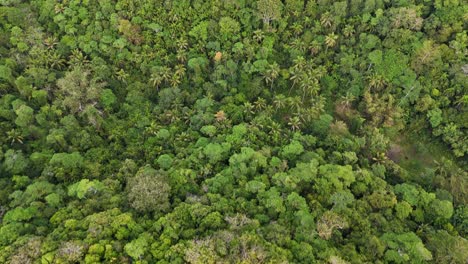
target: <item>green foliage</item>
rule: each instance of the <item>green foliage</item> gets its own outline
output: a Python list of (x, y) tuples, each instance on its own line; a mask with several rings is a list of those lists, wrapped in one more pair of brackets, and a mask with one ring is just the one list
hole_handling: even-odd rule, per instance
[(282, 156), (288, 160), (295, 160), (298, 156), (304, 152), (304, 148), (301, 144), (301, 143), (295, 140), (293, 140), (290, 144), (285, 146), (281, 152)]
[(431, 126), (434, 128), (440, 125), (443, 119), (442, 118), (442, 112), (440, 109), (436, 108), (436, 109), (428, 111), (427, 115), (429, 119)]
[(13, 77), (12, 72), (10, 68), (4, 65), (0, 65), (0, 80), (5, 81), (7, 82), (12, 81)]
[(25, 105), (21, 105), (15, 112), (17, 116), (16, 121), (15, 119), (15, 124), (21, 127), (28, 127), (28, 125), (31, 125), (34, 120), (34, 110), (31, 108)]
[(97, 180), (90, 181), (87, 179), (83, 179), (78, 182), (69, 186), (68, 189), (68, 195), (77, 197), (80, 199), (86, 198), (87, 194), (93, 195), (100, 191), (104, 188), (104, 184)]
[(207, 21), (201, 21), (200, 23), (195, 26), (189, 31), (189, 35), (200, 41), (206, 41), (208, 38), (208, 32), (209, 22)]
[(165, 154), (158, 157), (157, 162), (160, 168), (165, 169), (169, 169), (172, 165), (173, 161), (172, 157), (166, 154)]
[(46, 202), (51, 206), (56, 207), (58, 207), (59, 206), (61, 201), (61, 197), (57, 194), (56, 193), (52, 193), (45, 197)]
[(415, 186), (409, 184), (403, 183), (404, 184), (396, 185), (395, 188), (395, 192), (397, 195), (401, 195), (402, 199), (407, 202), (412, 206), (417, 206), (419, 203), (419, 192)]
[(318, 197), (323, 197), (323, 199), (330, 194), (335, 192), (344, 190), (350, 186), (355, 180), (354, 173), (350, 165), (343, 166), (328, 164), (319, 167), (318, 171), (318, 176), (315, 182), (314, 190), (321, 195)]
[(396, 212), (396, 216), (402, 220), (403, 220), (409, 216), (412, 211), (413, 208), (412, 207), (408, 202), (404, 201), (401, 202), (396, 204), (395, 207)]
[(434, 214), (434, 218), (436, 221), (440, 221), (447, 220), (451, 218), (454, 212), (453, 204), (449, 201), (435, 199), (437, 200), (432, 201), (430, 205), (430, 209), (433, 214)]
[(245, 187), (247, 191), (251, 192), (252, 193), (259, 193), (265, 191), (266, 185), (262, 182), (254, 180), (252, 181), (247, 182)]
[(15, 184), (15, 186), (14, 187), (18, 189), (26, 187), (30, 182), (30, 181), (29, 177), (25, 176), (15, 175), (12, 178), (12, 179)]
[(332, 124), (333, 118), (333, 117), (327, 114), (319, 116), (319, 119), (313, 122), (313, 128), (312, 128), (314, 132), (322, 136), (328, 133), (331, 122)]
[(0, 245), (5, 246), (6, 246), (12, 243), (19, 237), (20, 237), (20, 232), (24, 230), (25, 228), (24, 224), (18, 223), (12, 223), (3, 225), (3, 223), (1, 228), (0, 226)]
[(261, 18), (263, 22), (267, 27), (270, 25), (271, 21), (274, 21), (280, 19), (282, 11), (283, 5), (281, 1), (275, 0), (258, 0), (257, 2), (258, 14), (259, 18)]
[(428, 249), (434, 252), (434, 261), (437, 262), (460, 263), (464, 262), (467, 259), (468, 255), (467, 251), (468, 247), (468, 242), (464, 238), (451, 235), (443, 230), (437, 230), (439, 231), (429, 233), (427, 239), (428, 237)]
[[(74, 152), (72, 153), (57, 153), (52, 156), (50, 160), (48, 165), (48, 169), (44, 170), (44, 172), (49, 171), (56, 179), (64, 181), (68, 181), (76, 177), (80, 176), (80, 172), (83, 170), (85, 160), (80, 154), (79, 152)], [(48, 172), (45, 176), (49, 176)]]
[(238, 34), (240, 30), (240, 26), (238, 22), (235, 20), (229, 17), (222, 17), (219, 22), (220, 29), (220, 33), (225, 40), (227, 40), (231, 39), (235, 40), (237, 37), (236, 35)]
[(7, 212), (2, 220), (6, 223), (19, 222), (27, 221), (34, 217), (38, 212), (38, 209), (34, 207), (25, 208), (19, 207)]
[(421, 240), (416, 234), (412, 233), (404, 233), (400, 234), (390, 233), (386, 233), (381, 238), (387, 246), (384, 257), (386, 261), (390, 262), (399, 263), (413, 262), (417, 263), (421, 263), (432, 259), (432, 255), (430, 251), (425, 247)]
[(298, 190), (306, 188), (316, 177), (317, 173), (317, 161), (313, 160), (308, 163), (298, 163), (295, 168), (293, 168), (287, 173), (283, 172), (277, 173), (273, 176), (273, 182), (277, 185), (282, 187), (289, 191)]
[(117, 98), (112, 91), (113, 90), (108, 89), (104, 89), (101, 94), (101, 97), (100, 97), (102, 105), (103, 105), (105, 109), (111, 109), (115, 106), (117, 102)]
[(80, 68), (76, 68), (72, 71), (67, 73), (64, 78), (58, 80), (57, 85), (59, 89), (57, 92), (58, 96), (62, 98), (62, 104), (72, 113), (78, 113), (82, 112), (89, 106), (93, 106), (97, 103), (103, 88), (106, 84), (99, 82), (95, 79), (91, 79), (89, 71), (84, 70)]
[(0, 263), (398, 263), (466, 263), (468, 214), (467, 140), (468, 68), (466, 61), (468, 4), (458, 0), (415, 1), (361, 0), (154, 1), (108, 0), (96, 1), (0, 0)]
[(48, 195), (55, 191), (54, 185), (46, 181), (41, 180), (37, 180), (32, 183), (26, 187), (26, 190), (22, 191), (18, 191), (11, 195), (11, 206), (18, 206), (22, 204), (24, 205), (28, 205), (34, 202), (42, 199)]
[(148, 166), (140, 168), (135, 177), (128, 179), (128, 198), (131, 206), (135, 209), (142, 212), (150, 212), (154, 211), (158, 212), (167, 210), (170, 206), (169, 199), (171, 188), (167, 181), (166, 176)]
[(215, 143), (211, 143), (207, 145), (206, 145), (203, 150), (204, 155), (208, 158), (209, 162), (214, 164), (224, 159), (225, 158), (227, 153), (229, 153), (230, 148), (230, 144), (226, 143), (222, 144)]
[(15, 85), (18, 90), (23, 97), (29, 98), (31, 97), (34, 90), (34, 89), (29, 80), (26, 78), (22, 76), (19, 76), (15, 81)]
[(131, 257), (136, 260), (138, 260), (142, 259), (145, 253), (148, 249), (149, 244), (148, 242), (149, 238), (149, 234), (142, 234), (136, 239), (126, 244), (124, 249), (127, 254)]
[(277, 189), (273, 187), (268, 190), (268, 191), (264, 192), (262, 196), (263, 196), (262, 200), (261, 200), (263, 204), (268, 210), (269, 214), (273, 217), (279, 213), (283, 213), (286, 209), (283, 199)]
[(217, 130), (217, 128), (215, 126), (211, 125), (207, 126), (203, 126), (200, 131), (205, 135), (212, 137), (216, 134)]
[(12, 149), (10, 149), (5, 152), (4, 156), (3, 167), (6, 171), (11, 173), (12, 174), (20, 174), (25, 171), (29, 164), (28, 160), (21, 151), (16, 151)]

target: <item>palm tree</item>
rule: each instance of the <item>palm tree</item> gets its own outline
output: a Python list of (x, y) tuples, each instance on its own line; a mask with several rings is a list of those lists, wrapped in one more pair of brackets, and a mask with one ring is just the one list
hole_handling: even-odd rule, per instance
[(292, 69), (290, 72), (291, 77), (290, 78), (291, 82), (292, 80), (292, 84), (288, 92), (288, 95), (290, 95), (293, 88), (296, 84), (297, 83), (301, 83), (303, 78), (304, 73), (303, 72), (298, 70)]
[(244, 105), (245, 110), (244, 110), (246, 114), (251, 115), (255, 114), (255, 112), (254, 105), (249, 102), (245, 102)]
[(311, 108), (313, 108), (315, 112), (319, 114), (323, 113), (325, 108), (326, 102), (326, 100), (324, 96), (323, 95), (319, 95), (315, 97), (312, 97), (310, 101), (311, 105)]
[(321, 16), (320, 21), (321, 25), (325, 27), (330, 28), (332, 26), (333, 20), (333, 16), (330, 12), (326, 12)]
[(285, 31), (283, 31), (282, 36), (283, 39), (289, 39), (293, 36), (292, 35), (291, 31), (287, 30)]
[(292, 26), (291, 24), (291, 28), (295, 35), (297, 36), (302, 33), (303, 29), (302, 25), (296, 22), (295, 23), (294, 22)]
[(302, 92), (303, 92), (302, 101), (303, 101), (303, 103), (306, 96), (311, 96), (316, 95), (319, 89), (318, 81), (317, 79), (310, 76), (311, 75), (306, 75), (306, 77), (302, 80), (301, 84)]
[(330, 48), (335, 46), (337, 42), (338, 38), (338, 36), (333, 33), (330, 34), (325, 37), (325, 43), (328, 49), (329, 46)]
[(273, 88), (273, 85), (274, 81), (278, 78), (280, 70), (279, 66), (275, 61), (274, 63), (269, 65), (267, 70), (263, 73), (263, 77), (267, 85), (270, 84), (270, 89), (272, 92)]
[(346, 25), (344, 29), (343, 30), (343, 35), (346, 37), (351, 37), (355, 32), (354, 26), (352, 25)]
[(46, 63), (48, 67), (53, 68), (59, 69), (63, 67), (65, 65), (66, 61), (66, 60), (62, 58), (60, 54), (56, 51), (48, 50), (45, 54), (47, 63)]
[(301, 125), (302, 125), (302, 122), (301, 122), (299, 117), (297, 116), (293, 116), (295, 117), (290, 118), (288, 124), (291, 128), (292, 132), (293, 131), (299, 130)]
[(304, 57), (302, 56), (298, 56), (297, 58), (293, 60), (294, 65), (293, 68), (295, 70), (302, 70), (306, 67), (307, 63)]
[(302, 105), (302, 101), (300, 96), (296, 96), (292, 97), (288, 97), (287, 100), (288, 105), (291, 110), (294, 109), (297, 111), (299, 109), (300, 109)]
[(54, 10), (56, 14), (63, 13), (65, 9), (64, 5), (62, 4), (57, 4), (56, 6), (55, 4)]
[(11, 143), (9, 144), (13, 145), (16, 142), (23, 144), (24, 143), (23, 141), (24, 139), (20, 132), (14, 129), (12, 129), (5, 134), (7, 134), (7, 138)]
[(174, 71), (175, 75), (179, 76), (180, 77), (184, 77), (185, 75), (186, 70), (184, 65), (180, 64), (179, 64), (174, 67)]
[(270, 104), (266, 105), (266, 106), (263, 112), (268, 116), (272, 116), (274, 112), (273, 106)]
[(215, 119), (217, 122), (221, 122), (227, 119), (225, 112), (222, 110), (219, 111), (214, 115)]
[(260, 43), (264, 38), (264, 33), (263, 31), (259, 29), (260, 30), (255, 30), (253, 33), (253, 39), (258, 43)]
[(58, 43), (56, 37), (48, 37), (44, 40), (44, 44), (47, 48), (48, 49), (54, 49), (54, 48)]
[(321, 46), (319, 42), (315, 40), (313, 40), (309, 45), (309, 47), (308, 48), (311, 54), (314, 55), (318, 54), (321, 48)]
[(153, 72), (151, 75), (150, 79), (150, 83), (156, 88), (158, 89), (160, 84), (161, 84), (163, 80), (162, 76), (158, 73), (157, 72)]
[(266, 100), (262, 98), (258, 98), (256, 102), (254, 102), (254, 106), (256, 110), (260, 111), (266, 108)]
[(273, 102), (273, 104), (277, 109), (281, 109), (285, 107), (287, 102), (287, 98), (282, 94), (277, 94), (279, 95), (275, 95)]
[(177, 60), (181, 63), (185, 63), (187, 60), (187, 53), (188, 52), (184, 51), (181, 50), (177, 52), (176, 56)]
[(178, 50), (186, 50), (188, 47), (188, 43), (186, 39), (182, 38), (176, 41), (176, 45)]
[(80, 50), (76, 49), (74, 50), (73, 50), (71, 55), (69, 56), (68, 63), (70, 65), (73, 67), (79, 67), (83, 66), (88, 63), (89, 63), (89, 60), (87, 58)]
[(384, 152), (381, 152), (377, 153), (375, 157), (372, 157), (372, 161), (373, 160), (377, 163), (381, 163), (379, 164), (385, 163), (388, 159), (388, 158), (385, 154)]
[(326, 75), (327, 71), (326, 67), (322, 65), (320, 66), (319, 66), (313, 70), (313, 74), (316, 79), (319, 80)]
[(305, 51), (307, 47), (304, 41), (300, 38), (296, 38), (291, 42), (290, 46), (295, 49), (303, 52)]
[(160, 68), (160, 72), (162, 79), (166, 82), (168, 82), (171, 78), (171, 69), (168, 67), (164, 66)]
[(168, 81), (172, 81), (173, 78), (170, 73), (171, 71), (169, 67), (163, 66), (164, 67), (159, 67), (154, 70), (151, 75), (150, 79), (150, 83), (155, 87), (158, 89), (161, 84), (164, 81), (166, 84)]
[(274, 121), (272, 121), (270, 125), (267, 127), (270, 129), (269, 134), (272, 141), (272, 142), (277, 143), (279, 143), (282, 137), (281, 136), (281, 125), (278, 123)]
[(145, 128), (145, 134), (150, 135), (156, 135), (161, 128), (161, 127), (156, 121), (152, 121), (150, 125), (149, 126)]
[(384, 77), (382, 75), (376, 74), (372, 74), (372, 75), (368, 77), (369, 82), (369, 86), (370, 88), (374, 88), (378, 90), (379, 90), (385, 86), (386, 85), (386, 81)]
[(301, 116), (301, 120), (304, 122), (309, 122), (319, 117), (320, 115), (320, 113), (316, 108), (312, 107), (309, 107), (305, 108), (301, 108), (300, 114)]
[(305, 27), (309, 27), (309, 28), (313, 26), (312, 24), (314, 23), (315, 19), (312, 19), (312, 18), (308, 16), (305, 16), (301, 18), (303, 19), (302, 23)]
[(292, 89), (295, 85), (296, 83), (300, 83), (302, 81), (304, 73), (304, 70), (307, 65), (306, 60), (301, 56), (300, 56), (293, 60), (294, 65), (290, 68), (290, 75), (291, 75), (290, 79), (292, 82), (292, 84), (289, 90), (288, 94), (290, 94)]
[(176, 87), (177, 86), (181, 83), (181, 77), (179, 75), (175, 74), (174, 74), (170, 80), (170, 84), (172, 87)]
[(171, 124), (176, 122), (180, 120), (180, 117), (179, 119), (177, 111), (171, 110), (166, 110), (163, 114), (163, 118), (165, 122)]
[(349, 107), (352, 103), (353, 102), (355, 101), (356, 97), (350, 93), (348, 92), (347, 91), (346, 95), (341, 97), (341, 104), (346, 107)]
[(185, 75), (186, 70), (184, 66), (185, 65), (179, 64), (174, 67), (174, 74), (170, 80), (171, 84), (172, 87), (176, 87), (178, 85), (182, 82), (182, 79)]
[(465, 107), (463, 106), (468, 105), (468, 95), (462, 95), (454, 102), (456, 107), (458, 108)]
[(129, 76), (130, 75), (123, 70), (125, 69), (121, 69), (115, 73), (117, 80), (121, 81), (125, 83), (126, 83), (126, 80)]

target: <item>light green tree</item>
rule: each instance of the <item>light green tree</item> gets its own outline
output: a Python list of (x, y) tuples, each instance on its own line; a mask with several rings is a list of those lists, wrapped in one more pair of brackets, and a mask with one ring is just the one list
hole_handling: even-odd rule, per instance
[(273, 21), (280, 19), (281, 17), (283, 6), (282, 2), (279, 0), (258, 0), (257, 3), (258, 15), (262, 20), (265, 26), (269, 29), (270, 29), (270, 23)]
[(148, 166), (140, 168), (135, 177), (128, 179), (128, 197), (131, 208), (132, 207), (138, 211), (143, 212), (159, 212), (167, 210), (170, 205), (169, 198), (171, 191), (171, 187), (167, 181), (166, 176)]
[(58, 91), (57, 89), (57, 94), (61, 101), (64, 107), (68, 109), (72, 113), (81, 113), (89, 106), (96, 106), (99, 101), (101, 93), (106, 84), (91, 77), (91, 71), (76, 67), (71, 71), (66, 73), (65, 77), (57, 81)]

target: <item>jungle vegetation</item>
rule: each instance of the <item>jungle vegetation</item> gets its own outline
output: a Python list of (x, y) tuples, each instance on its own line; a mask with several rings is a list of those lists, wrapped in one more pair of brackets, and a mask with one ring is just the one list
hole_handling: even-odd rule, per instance
[(467, 263), (468, 257), (468, 140), (467, 136), (468, 118), (468, 3), (461, 0), (101, 0), (0, 0), (0, 263), (22, 264), (35, 263), (246, 263)]

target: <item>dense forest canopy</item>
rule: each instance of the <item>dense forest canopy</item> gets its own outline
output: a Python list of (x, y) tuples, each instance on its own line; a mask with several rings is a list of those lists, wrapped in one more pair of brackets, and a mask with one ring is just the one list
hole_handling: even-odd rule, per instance
[(468, 163), (468, 34), (468, 3), (463, 0), (143, 0), (34, 0), (0, 0), (0, 263), (355, 263), (468, 263)]

